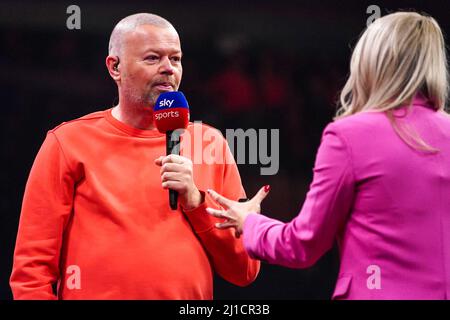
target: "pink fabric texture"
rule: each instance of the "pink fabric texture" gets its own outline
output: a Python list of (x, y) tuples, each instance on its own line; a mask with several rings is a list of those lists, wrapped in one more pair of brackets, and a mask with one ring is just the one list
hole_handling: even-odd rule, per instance
[(338, 241), (340, 256), (340, 268), (333, 299), (448, 299), (450, 292), (450, 118), (448, 114), (437, 110), (422, 96), (417, 96), (410, 107), (406, 106), (395, 111), (396, 122), (410, 132), (415, 132), (430, 146), (440, 151), (436, 153), (416, 150), (407, 145), (395, 131), (386, 114), (381, 112), (363, 112), (330, 123), (324, 130), (320, 147), (317, 153), (313, 181), (300, 213), (290, 223), (283, 223), (263, 215), (251, 214), (246, 219), (243, 233), (244, 245), (250, 256), (271, 263), (294, 268), (305, 268), (312, 265)]

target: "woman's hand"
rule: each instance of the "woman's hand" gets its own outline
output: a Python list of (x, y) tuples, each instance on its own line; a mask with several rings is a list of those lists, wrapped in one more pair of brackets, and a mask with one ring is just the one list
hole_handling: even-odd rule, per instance
[(270, 186), (266, 185), (258, 191), (258, 192), (251, 200), (244, 202), (237, 202), (226, 198), (214, 191), (208, 188), (208, 192), (215, 201), (225, 209), (219, 210), (211, 208), (206, 209), (208, 213), (216, 217), (226, 219), (225, 222), (216, 224), (216, 228), (220, 229), (235, 228), (235, 237), (239, 238), (243, 230), (243, 225), (246, 218), (250, 213), (260, 213), (260, 204), (270, 191)]

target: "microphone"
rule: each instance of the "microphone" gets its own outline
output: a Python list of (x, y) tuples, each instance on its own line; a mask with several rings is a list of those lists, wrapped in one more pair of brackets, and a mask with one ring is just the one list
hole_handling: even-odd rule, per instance
[[(180, 153), (180, 131), (176, 129), (186, 129), (189, 121), (189, 108), (188, 103), (183, 93), (179, 91), (173, 91), (171, 92), (164, 92), (160, 94), (155, 104), (153, 112), (153, 120), (159, 132), (166, 134), (166, 155), (174, 154), (179, 155)], [(177, 208), (178, 193), (176, 191), (169, 189), (169, 201), (171, 210), (176, 210)]]

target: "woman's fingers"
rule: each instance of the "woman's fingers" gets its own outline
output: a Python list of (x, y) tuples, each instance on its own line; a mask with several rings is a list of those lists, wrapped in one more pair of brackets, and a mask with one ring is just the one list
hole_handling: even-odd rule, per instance
[(240, 238), (242, 232), (238, 230), (236, 222), (232, 221), (228, 221), (221, 223), (217, 223), (215, 224), (216, 228), (221, 229), (235, 228), (235, 232), (234, 230), (235, 236), (236, 238)]
[(236, 223), (231, 221), (227, 221), (222, 223), (217, 223), (215, 224), (216, 228), (221, 229), (225, 229), (233, 227), (236, 227)]
[(269, 185), (265, 185), (267, 186), (262, 187), (257, 193), (251, 200), (252, 201), (258, 204), (258, 205), (261, 204), (261, 203), (268, 194), (270, 190), (270, 186)]
[(209, 189), (207, 191), (214, 200), (219, 204), (226, 209), (229, 209), (232, 205), (233, 203), (234, 202), (222, 196), (213, 190)]
[(228, 216), (224, 210), (219, 210), (211, 208), (207, 208), (206, 211), (213, 216), (219, 218), (227, 219), (231, 219), (232, 218)]

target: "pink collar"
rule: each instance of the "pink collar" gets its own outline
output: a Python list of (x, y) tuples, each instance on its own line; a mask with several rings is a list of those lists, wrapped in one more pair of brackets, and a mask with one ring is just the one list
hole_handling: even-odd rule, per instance
[(416, 105), (425, 107), (433, 109), (436, 109), (432, 101), (426, 97), (423, 93), (419, 92), (414, 97), (412, 101), (412, 105)]

